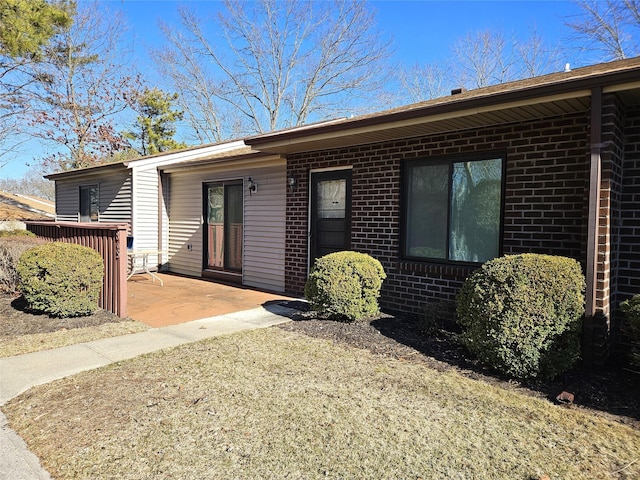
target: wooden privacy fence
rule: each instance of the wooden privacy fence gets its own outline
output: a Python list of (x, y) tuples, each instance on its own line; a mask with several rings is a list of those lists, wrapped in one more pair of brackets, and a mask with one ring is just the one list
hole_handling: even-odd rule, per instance
[(57, 222), (26, 222), (28, 230), (32, 232), (39, 238), (51, 241), (79, 244), (96, 250), (102, 257), (105, 269), (102, 288), (98, 304), (103, 309), (111, 312), (123, 318), (127, 316), (127, 224)]

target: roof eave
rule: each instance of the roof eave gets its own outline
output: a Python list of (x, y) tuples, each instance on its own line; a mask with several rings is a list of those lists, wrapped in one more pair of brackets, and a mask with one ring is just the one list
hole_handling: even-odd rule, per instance
[(92, 175), (106, 171), (126, 170), (127, 168), (124, 162), (113, 163), (103, 164), (91, 167), (71, 170), (44, 175), (43, 177), (49, 180), (58, 180), (70, 177), (75, 177)]
[(551, 98), (576, 98), (590, 95), (592, 88), (603, 87), (607, 91), (615, 91), (614, 85), (627, 87), (638, 84), (639, 68), (631, 69), (548, 83), (465, 98), (448, 97), (444, 103), (430, 104), (406, 110), (347, 120), (304, 130), (285, 131), (256, 136), (245, 139), (245, 143), (259, 150), (276, 151), (268, 148), (280, 145), (290, 145), (312, 137), (354, 130), (371, 128), (423, 119), (427, 121), (432, 118), (445, 118), (449, 115), (472, 114), (488, 107), (508, 106), (517, 103), (533, 103), (547, 101)]

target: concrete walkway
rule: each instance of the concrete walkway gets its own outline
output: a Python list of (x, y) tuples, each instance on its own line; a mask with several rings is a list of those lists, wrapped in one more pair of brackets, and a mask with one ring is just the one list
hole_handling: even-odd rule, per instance
[[(287, 322), (295, 310), (273, 302), (266, 308), (258, 308), (207, 318), (133, 334), (110, 338), (39, 352), (0, 359), (0, 407), (16, 396), (32, 387), (81, 372), (105, 366), (111, 363), (132, 358), (144, 354), (221, 335), (259, 328), (263, 328)], [(0, 411), (0, 480), (12, 480), (51, 479), (49, 475), (40, 465), (38, 458), (28, 450), (23, 440), (7, 426), (6, 417)]]

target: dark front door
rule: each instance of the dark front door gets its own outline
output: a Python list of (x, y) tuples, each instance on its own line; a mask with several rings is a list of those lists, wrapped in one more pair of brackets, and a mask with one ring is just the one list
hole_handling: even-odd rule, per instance
[(311, 173), (311, 233), (310, 237), (311, 259), (311, 264), (318, 258), (330, 253), (350, 249), (351, 208), (351, 170), (340, 170), (338, 171)]

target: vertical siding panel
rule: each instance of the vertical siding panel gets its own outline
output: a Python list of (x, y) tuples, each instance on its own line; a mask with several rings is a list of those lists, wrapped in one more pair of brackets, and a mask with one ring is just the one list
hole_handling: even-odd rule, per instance
[(158, 174), (156, 168), (150, 168), (145, 170), (135, 169), (133, 173), (135, 196), (134, 194), (133, 229), (135, 248), (140, 249), (157, 249), (159, 241), (158, 236)]
[(168, 266), (170, 271), (187, 275), (200, 276), (202, 268), (202, 184), (204, 180), (203, 174), (170, 174), (169, 212), (169, 259)]
[(163, 265), (167, 263), (168, 259), (169, 237), (169, 206), (170, 184), (170, 179), (168, 175), (162, 173), (161, 180), (161, 202), (160, 206), (161, 224), (161, 238), (160, 249), (166, 252), (161, 261)]
[[(133, 168), (132, 176), (133, 178), (133, 189), (132, 234), (134, 237), (134, 249), (158, 250), (160, 245), (159, 230), (159, 216), (158, 189), (159, 185), (158, 172), (155, 166)], [(149, 256), (149, 265), (154, 266), (161, 262), (157, 257)], [(136, 259), (137, 263), (142, 261)]]

